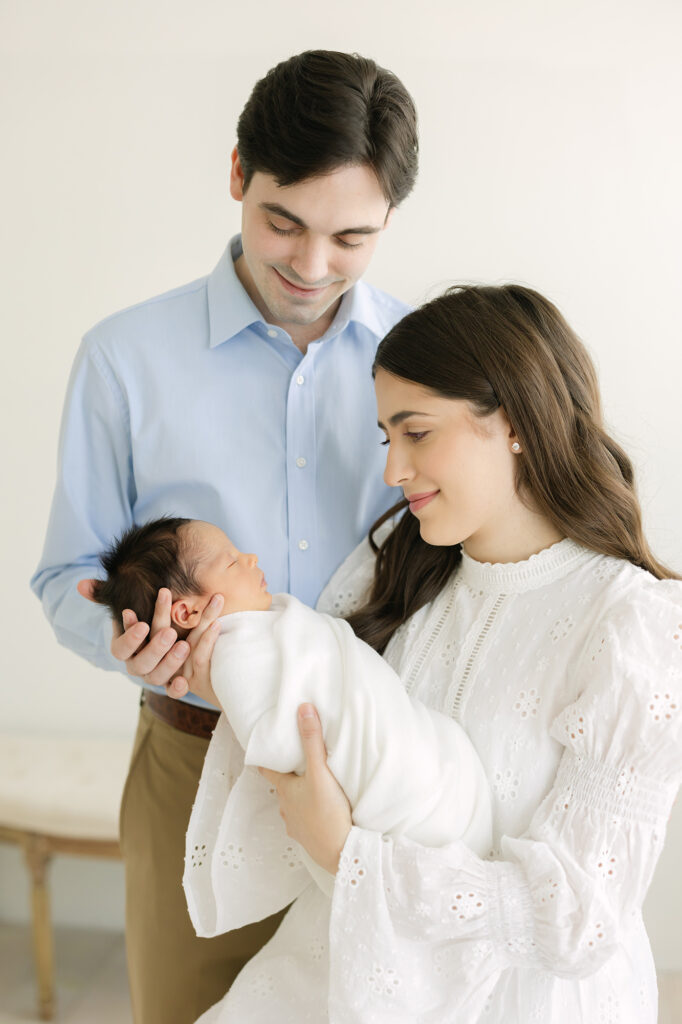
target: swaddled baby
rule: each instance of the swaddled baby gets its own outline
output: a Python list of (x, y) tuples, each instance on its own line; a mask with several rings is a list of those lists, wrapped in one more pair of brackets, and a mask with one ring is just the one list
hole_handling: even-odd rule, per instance
[[(403, 834), (426, 846), (441, 846), (460, 838), (481, 856), (491, 847), (491, 812), (489, 787), (477, 754), (459, 724), (408, 696), (398, 676), (374, 649), (358, 639), (346, 621), (314, 611), (288, 594), (270, 595), (256, 556), (240, 552), (219, 527), (202, 521), (168, 518), (130, 529), (101, 559), (108, 578), (95, 584), (95, 598), (119, 618), (124, 608), (133, 608), (139, 619), (150, 622), (159, 587), (169, 587), (172, 595), (171, 620), (181, 637), (196, 625), (214, 593), (224, 596), (221, 630), (211, 660), (211, 681), (216, 703), (222, 708), (243, 751), (245, 766), (262, 766), (282, 772), (303, 772), (305, 765), (295, 712), (305, 701), (315, 705), (321, 721), (330, 767), (347, 795), (356, 825), (384, 833)], [(220, 726), (213, 735), (198, 793), (216, 784), (206, 777), (209, 763), (214, 774), (220, 761), (217, 745), (227, 745), (227, 732)], [(334, 880), (301, 854), (320, 886), (331, 892)], [(187, 847), (198, 825), (193, 814)], [(214, 846), (230, 845), (228, 833)], [(235, 819), (226, 806), (225, 821)], [(227, 805), (233, 792), (224, 794)]]

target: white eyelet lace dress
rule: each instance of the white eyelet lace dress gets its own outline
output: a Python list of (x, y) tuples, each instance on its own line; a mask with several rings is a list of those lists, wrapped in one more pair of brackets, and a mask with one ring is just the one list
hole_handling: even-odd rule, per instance
[[(331, 902), (312, 884), (303, 890), (270, 943), (246, 966), (225, 998), (200, 1018), (203, 1024), (323, 1024), (568, 1024), (655, 1024), (657, 1013), (655, 972), (641, 916), (642, 902), (662, 847), (668, 817), (682, 774), (682, 583), (658, 580), (628, 563), (594, 553), (567, 539), (522, 563), (483, 566), (464, 555), (460, 568), (441, 594), (399, 629), (385, 655), (412, 696), (458, 720), (468, 734), (484, 766), (493, 794), (493, 845), (487, 857), (479, 857), (459, 841), (437, 850), (354, 826), (344, 848)], [(233, 764), (218, 765), (222, 788), (196, 818), (201, 826), (188, 841), (187, 886), (205, 891), (208, 866), (214, 893), (221, 891), (220, 872), (237, 873), (243, 886), (260, 886), (263, 916), (283, 898), (282, 863), (288, 866), (292, 898), (301, 888), (296, 844), (285, 836), (275, 797), (260, 776), (248, 769), (241, 809), (216, 850), (216, 822), (242, 765), (236, 752)], [(344, 615), (363, 601), (373, 570), (373, 556), (366, 542), (348, 558), (322, 595), (319, 610)], [(237, 926), (223, 907), (220, 929)]]

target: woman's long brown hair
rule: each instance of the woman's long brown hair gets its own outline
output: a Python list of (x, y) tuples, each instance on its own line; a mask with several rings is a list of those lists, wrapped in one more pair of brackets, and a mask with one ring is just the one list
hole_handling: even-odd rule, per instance
[[(599, 553), (628, 560), (659, 578), (681, 578), (655, 559), (644, 537), (631, 460), (604, 429), (596, 372), (588, 353), (556, 307), (537, 292), (518, 285), (456, 287), (408, 315), (391, 330), (378, 348), (374, 366), (449, 398), (468, 400), (478, 416), (486, 417), (502, 406), (521, 444), (522, 454), (517, 459), (516, 487), (520, 497), (554, 524), (562, 534)], [(374, 582), (366, 605), (348, 618), (356, 634), (382, 653), (397, 627), (441, 591), (461, 560), (461, 546), (434, 547), (421, 540), (418, 520), (407, 511), (379, 549), (372, 538), (377, 528), (408, 505), (404, 499), (373, 525), (369, 539), (377, 554)]]

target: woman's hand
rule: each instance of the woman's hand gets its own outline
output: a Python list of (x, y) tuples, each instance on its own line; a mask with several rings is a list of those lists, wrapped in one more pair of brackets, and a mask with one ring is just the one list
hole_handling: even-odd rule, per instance
[(309, 704), (302, 704), (298, 710), (298, 725), (306, 760), (306, 768), (303, 775), (285, 774), (263, 768), (258, 771), (276, 787), (280, 805), (280, 813), (285, 823), (287, 834), (301, 844), (313, 860), (332, 875), (336, 874), (340, 856), (352, 825), (350, 804), (344, 792), (327, 765), (327, 755), (322, 734), (321, 724), (315, 708)]

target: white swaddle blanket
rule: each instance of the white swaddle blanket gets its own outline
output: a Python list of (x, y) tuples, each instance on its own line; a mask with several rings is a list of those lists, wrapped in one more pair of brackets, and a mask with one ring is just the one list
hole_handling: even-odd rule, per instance
[(187, 835), (184, 883), (190, 915), (198, 935), (209, 936), (255, 921), (289, 904), (310, 882), (310, 874), (330, 896), (334, 879), (316, 865), (284, 831), (273, 788), (250, 766), (262, 766), (282, 772), (304, 772), (305, 762), (297, 724), (297, 706), (311, 702), (320, 715), (330, 768), (349, 798), (355, 825), (383, 833), (403, 834), (425, 846), (440, 847), (460, 838), (480, 855), (488, 853), (491, 843), (491, 807), (489, 786), (478, 756), (463, 729), (453, 720), (408, 696), (398, 676), (374, 649), (358, 639), (346, 621), (312, 610), (290, 595), (275, 595), (270, 611), (236, 613), (223, 617), (211, 664), (212, 685), (224, 710), (209, 746)]

